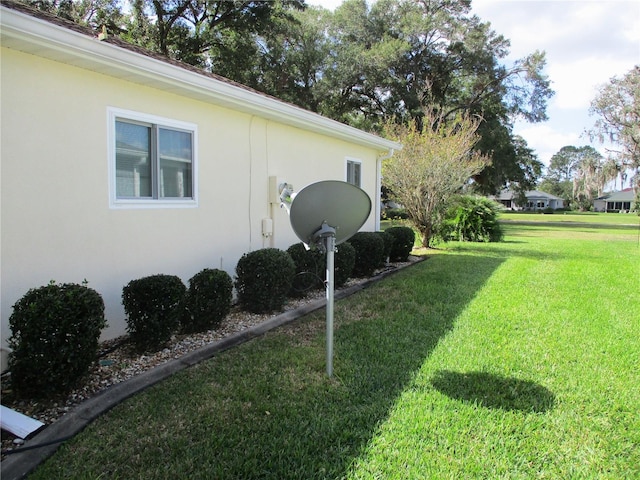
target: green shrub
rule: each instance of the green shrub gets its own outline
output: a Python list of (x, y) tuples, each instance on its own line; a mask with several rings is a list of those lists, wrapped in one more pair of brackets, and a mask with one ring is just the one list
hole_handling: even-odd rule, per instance
[(218, 327), (223, 319), (227, 316), (231, 308), (233, 284), (231, 277), (224, 271), (217, 269), (204, 269), (190, 279), (184, 302), (184, 310), (181, 319), (181, 327), (183, 332), (188, 333), (202, 332)]
[(455, 198), (447, 209), (439, 236), (446, 241), (496, 242), (502, 239), (503, 233), (497, 218), (501, 208), (499, 204), (484, 197), (466, 195)]
[(338, 288), (344, 285), (351, 276), (354, 268), (356, 255), (355, 249), (349, 242), (344, 242), (337, 246), (334, 256), (334, 287)]
[(384, 267), (386, 264), (391, 254), (391, 250), (392, 250), (395, 239), (394, 239), (393, 235), (383, 231), (378, 231), (380, 232), (375, 232), (383, 239), (384, 245), (384, 249), (381, 261), (378, 267)]
[(186, 288), (178, 276), (158, 274), (133, 280), (123, 288), (122, 300), (127, 317), (127, 330), (131, 340), (138, 351), (152, 351), (157, 350), (166, 343), (177, 329), (179, 325)]
[(375, 270), (380, 264), (383, 259), (384, 251), (384, 240), (375, 232), (358, 232), (347, 241), (355, 248), (355, 262), (353, 270), (353, 275), (357, 277), (369, 277), (373, 275)]
[(324, 288), (324, 284), (326, 268), (326, 254), (316, 248), (306, 249), (303, 243), (298, 243), (288, 247), (287, 252), (291, 257), (295, 265), (295, 274), (292, 280), (292, 286), (289, 295), (298, 297), (302, 296), (308, 291), (316, 289)]
[(291, 287), (296, 268), (293, 260), (287, 252), (274, 248), (267, 248), (244, 254), (240, 259), (236, 268), (236, 280), (235, 284), (239, 302), (243, 309), (256, 313), (262, 313), (280, 310), (284, 304)]
[(97, 357), (98, 342), (101, 331), (107, 325), (104, 316), (104, 303), (100, 295), (94, 290), (83, 285), (71, 284), (52, 284), (29, 290), (13, 307), (13, 312), (8, 320), (12, 334), (8, 342), (11, 349), (8, 366), (11, 372), (11, 383), (17, 396), (26, 397), (48, 397), (71, 390), (86, 373)]
[(413, 248), (415, 240), (415, 233), (412, 228), (404, 226), (398, 226), (394, 227), (390, 227), (384, 231), (393, 236), (394, 240), (390, 254), (390, 261), (399, 261), (403, 262), (407, 260)]
[(403, 220), (408, 219), (408, 214), (405, 209), (401, 208), (387, 208), (382, 211), (382, 219), (397, 220)]

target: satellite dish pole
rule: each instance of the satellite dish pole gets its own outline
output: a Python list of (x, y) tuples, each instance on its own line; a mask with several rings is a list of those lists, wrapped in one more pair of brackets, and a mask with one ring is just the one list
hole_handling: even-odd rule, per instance
[(323, 221), (321, 228), (313, 234), (313, 239), (314, 243), (319, 244), (326, 254), (326, 280), (325, 284), (326, 294), (326, 368), (327, 374), (330, 378), (333, 373), (333, 341), (334, 307), (334, 290), (335, 282), (334, 278), (335, 250), (335, 238), (336, 230)]
[(317, 245), (326, 255), (326, 370), (329, 377), (333, 374), (334, 291), (335, 283), (335, 254), (336, 246), (352, 237), (364, 224), (371, 211), (371, 200), (362, 189), (346, 182), (327, 180), (309, 185), (296, 194), (292, 193), (293, 187), (285, 183), (280, 186), (281, 205), (287, 209), (293, 230), (306, 246)]

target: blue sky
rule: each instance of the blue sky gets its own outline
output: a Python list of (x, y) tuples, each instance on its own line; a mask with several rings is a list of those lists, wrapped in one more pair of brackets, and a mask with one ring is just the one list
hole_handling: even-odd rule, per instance
[[(491, 23), (493, 30), (511, 40), (511, 53), (506, 62), (522, 57), (536, 50), (545, 50), (547, 55), (546, 72), (549, 76), (556, 94), (549, 102), (548, 109), (549, 121), (538, 124), (517, 123), (514, 132), (524, 137), (543, 163), (548, 164), (552, 155), (566, 145), (592, 145), (604, 154), (606, 145), (592, 144), (584, 134), (585, 130), (592, 127), (595, 120), (588, 112), (590, 103), (596, 95), (598, 86), (607, 83), (611, 77), (624, 75), (640, 62), (640, 0), (472, 0), (472, 13)], [(307, 0), (308, 4), (332, 9), (341, 4), (343, 0)]]

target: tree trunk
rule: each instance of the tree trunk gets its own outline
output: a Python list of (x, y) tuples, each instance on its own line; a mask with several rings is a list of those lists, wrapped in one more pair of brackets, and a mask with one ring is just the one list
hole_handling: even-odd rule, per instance
[(422, 246), (429, 249), (432, 236), (432, 229), (431, 225), (419, 225), (418, 229), (421, 235)]

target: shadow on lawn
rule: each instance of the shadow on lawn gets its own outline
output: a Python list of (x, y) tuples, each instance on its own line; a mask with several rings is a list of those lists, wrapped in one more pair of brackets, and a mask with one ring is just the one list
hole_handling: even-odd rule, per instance
[[(324, 372), (324, 312), (317, 312), (288, 327), (277, 330), (175, 376), (134, 399), (128, 406), (114, 410), (113, 421), (99, 426), (101, 445), (89, 454), (98, 471), (88, 472), (87, 462), (76, 456), (86, 447), (73, 445), (57, 455), (61, 470), (75, 462), (86, 476), (118, 473), (123, 478), (152, 478), (161, 471), (163, 479), (179, 473), (180, 478), (305, 479), (343, 478), (387, 417), (396, 400), (444, 336), (451, 331), (457, 318), (504, 259), (490, 256), (471, 256), (451, 253), (433, 256), (337, 303), (335, 312), (334, 377), (329, 379)], [(109, 452), (120, 450), (125, 444), (133, 448), (121, 460)], [(139, 438), (151, 443), (152, 447), (138, 446)]]
[[(416, 374), (442, 338), (452, 330), (456, 320), (504, 259), (487, 256), (443, 254), (434, 256), (336, 304), (335, 319), (334, 378), (328, 379), (324, 372), (324, 352), (323, 331), (316, 331), (315, 341), (302, 347), (294, 337), (288, 345), (297, 345), (305, 358), (316, 357), (312, 373), (308, 364), (289, 367), (290, 358), (278, 365), (273, 363), (251, 379), (255, 390), (275, 400), (268, 408), (269, 415), (255, 416), (244, 414), (232, 425), (237, 440), (222, 446), (215, 453), (217, 462), (224, 464), (225, 478), (312, 479), (343, 478), (388, 416), (396, 400), (412, 382)], [(306, 320), (323, 328), (324, 314), (318, 313)], [(271, 349), (284, 347), (276, 342), (280, 336), (274, 331), (273, 340), (265, 339)], [(214, 478), (220, 472), (208, 472), (204, 477)], [(217, 430), (216, 435), (226, 436), (232, 432)], [(240, 453), (244, 457), (240, 463), (235, 460)]]
[(343, 324), (337, 323), (335, 354), (336, 377), (340, 384), (327, 398), (318, 400), (319, 414), (327, 421), (318, 427), (322, 433), (318, 437), (298, 440), (320, 446), (316, 462), (327, 462), (321, 469), (327, 476), (307, 472), (306, 478), (341, 478), (374, 435), (380, 423), (384, 421), (397, 398), (408, 385), (442, 338), (453, 329), (456, 319), (472, 300), (481, 287), (504, 260), (503, 258), (449, 254), (434, 256), (422, 264), (413, 267), (340, 304), (336, 312), (336, 319), (343, 313), (357, 308), (359, 320)]
[(511, 378), (485, 372), (470, 372), (464, 373), (449, 371), (438, 371), (431, 382), (437, 390), (451, 398), (465, 402), (480, 405), (487, 408), (514, 411), (541, 413), (553, 408), (555, 401), (555, 395), (548, 389), (534, 382), (515, 378)]

